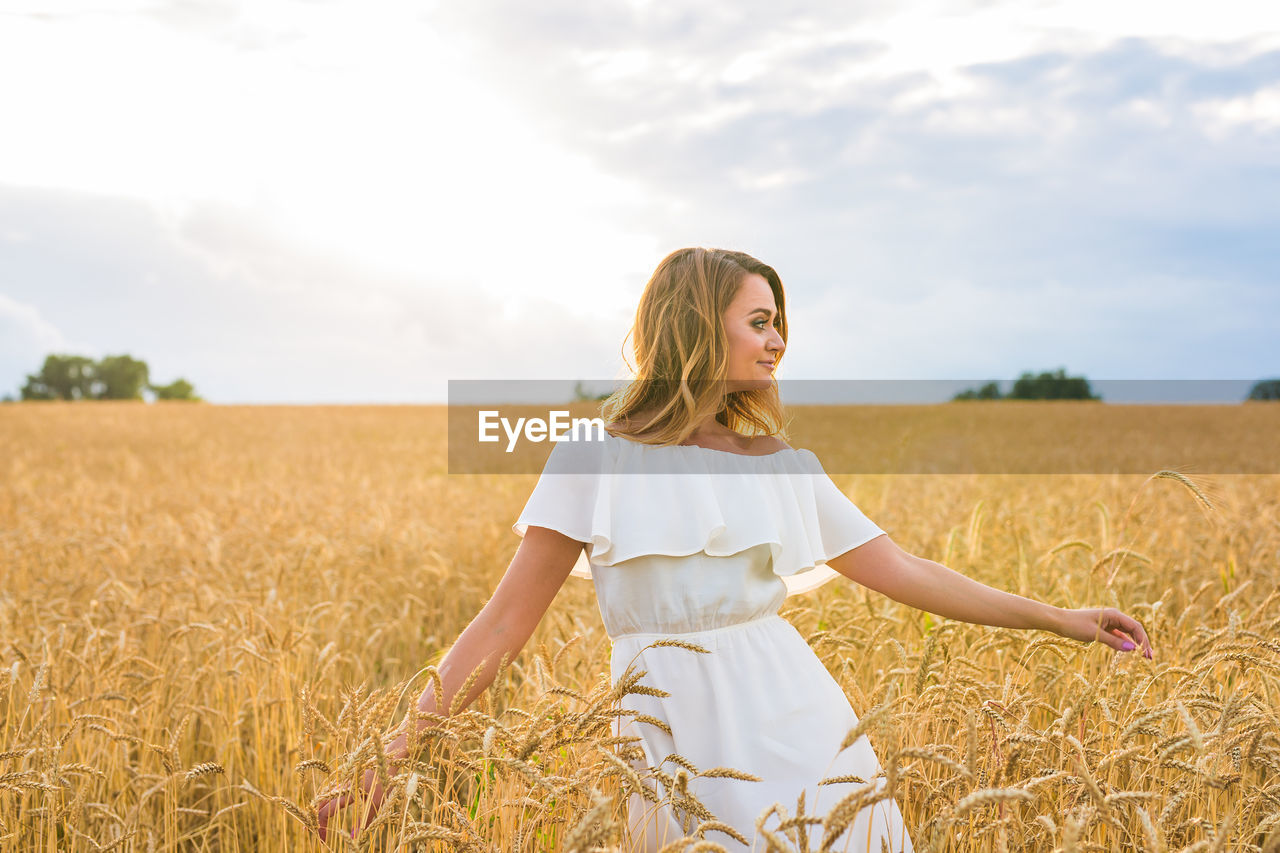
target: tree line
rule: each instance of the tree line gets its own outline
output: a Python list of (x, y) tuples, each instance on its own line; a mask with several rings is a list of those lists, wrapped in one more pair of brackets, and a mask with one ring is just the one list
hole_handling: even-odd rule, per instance
[[(1043, 372), (1036, 374), (1025, 372), (1016, 380), (1009, 394), (1002, 394), (997, 382), (989, 382), (976, 389), (967, 389), (954, 396), (952, 400), (1087, 400), (1102, 401), (1101, 395), (1094, 395), (1086, 378), (1067, 376), (1064, 369), (1060, 368), (1053, 373)], [(1271, 401), (1280, 400), (1280, 379), (1266, 379), (1255, 382), (1246, 398), (1247, 401)]]
[(989, 382), (976, 389), (967, 389), (955, 395), (952, 401), (967, 400), (1087, 400), (1102, 401), (1102, 396), (1093, 394), (1088, 381), (1085, 377), (1068, 377), (1064, 369), (1060, 368), (1054, 372), (1043, 372), (1036, 374), (1025, 372), (1016, 380), (1009, 394), (1002, 394), (997, 382)]
[[(150, 371), (145, 361), (137, 360), (126, 354), (107, 356), (99, 360), (77, 355), (50, 354), (36, 374), (28, 374), (20, 392), (22, 400), (142, 400), (144, 389), (152, 392), (157, 400), (201, 401), (191, 383), (182, 377), (164, 386), (150, 382)], [(1022, 373), (1007, 395), (1002, 393), (997, 382), (989, 382), (976, 389), (970, 388), (953, 396), (952, 401), (975, 400), (1102, 400), (1101, 396), (1094, 395), (1087, 378), (1067, 376), (1063, 368), (1054, 372)], [(1258, 401), (1280, 401), (1280, 379), (1266, 379), (1254, 383), (1246, 399)], [(609, 394), (591, 394), (579, 382), (575, 387), (574, 400), (604, 400)], [(6, 394), (4, 402), (12, 402), (12, 397)]]
[(99, 360), (79, 355), (52, 354), (47, 356), (40, 370), (26, 376), (26, 383), (20, 390), (21, 400), (143, 400), (143, 390), (151, 391), (157, 400), (175, 400), (200, 401), (192, 384), (182, 377), (163, 385), (151, 383), (148, 363), (125, 354), (107, 356)]

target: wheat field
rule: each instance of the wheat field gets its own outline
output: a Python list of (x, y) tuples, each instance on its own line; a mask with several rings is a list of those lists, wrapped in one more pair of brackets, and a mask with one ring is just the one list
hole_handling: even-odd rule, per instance
[[(380, 766), (380, 743), (437, 675), (433, 667), (489, 597), (520, 542), (510, 529), (537, 475), (447, 475), (445, 407), (265, 407), (72, 403), (0, 406), (0, 850), (278, 851), (321, 850), (626, 851), (624, 796), (640, 783), (623, 760), (636, 746), (610, 738), (618, 700), (639, 682), (609, 683), (609, 645), (589, 582), (570, 577), (527, 646), (478, 700), (421, 734), (421, 752), (391, 777), (391, 796), (370, 831), (321, 843), (313, 833), (317, 798)], [(844, 491), (903, 547), (994, 586), (1066, 607), (1117, 606), (1143, 622), (1153, 640), (1154, 661), (1037, 632), (990, 628), (931, 617), (839, 579), (782, 607), (844, 689), (880, 759), (918, 851), (1280, 851), (1280, 476), (1184, 472), (1171, 449), (1169, 462), (1139, 475), (832, 475)], [(775, 851), (817, 850), (861, 805), (856, 798), (826, 815), (801, 814), (803, 803), (784, 803), (761, 822)], [(726, 828), (702, 820), (673, 851), (717, 851)], [(696, 768), (663, 780), (667, 796), (687, 799)], [(1276, 431), (1259, 431), (1241, 453), (1273, 455)]]

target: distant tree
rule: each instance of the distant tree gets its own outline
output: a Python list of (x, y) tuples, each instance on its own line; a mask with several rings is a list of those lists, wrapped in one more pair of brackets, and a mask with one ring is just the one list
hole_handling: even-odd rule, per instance
[(953, 396), (953, 401), (965, 400), (1036, 399), (1070, 399), (1101, 400), (1100, 396), (1093, 396), (1088, 381), (1083, 377), (1067, 377), (1063, 368), (1059, 368), (1055, 373), (1042, 372), (1038, 376), (1026, 371), (1015, 382), (1009, 395), (1002, 395), (997, 382), (989, 382), (977, 389), (967, 389)]
[(21, 390), (22, 400), (143, 400), (143, 390), (154, 392), (158, 400), (200, 400), (190, 382), (180, 378), (167, 385), (154, 385), (149, 382), (149, 365), (126, 354), (108, 356), (97, 362), (87, 357), (61, 354), (48, 355), (39, 373), (27, 375), (27, 383)]
[(61, 354), (52, 354), (47, 356), (39, 373), (27, 375), (27, 384), (20, 391), (23, 400), (64, 400), (93, 399), (93, 383), (96, 377), (96, 366), (93, 360), (87, 357)]
[(573, 402), (592, 401), (603, 401), (609, 397), (611, 393), (593, 394), (586, 390), (582, 382), (575, 383)]
[(977, 399), (986, 400), (997, 400), (1002, 398), (998, 383), (993, 381), (985, 384), (975, 391), (974, 389), (968, 389), (955, 395), (952, 400), (973, 400)]
[(150, 385), (150, 390), (154, 392), (157, 400), (172, 400), (201, 401), (201, 398), (194, 394), (194, 387), (184, 379), (180, 378), (169, 384), (161, 386), (155, 385)]
[(2, 399), (0, 399), (0, 403), (10, 403), (15, 402), (14, 397), (10, 394), (6, 393)]
[(1247, 398), (1252, 401), (1267, 401), (1280, 400), (1280, 379), (1274, 378), (1256, 382), (1252, 387)]
[(97, 363), (94, 386), (94, 399), (123, 400), (143, 400), (142, 390), (148, 386), (149, 368), (145, 362), (136, 360), (127, 354), (108, 356)]
[(1053, 373), (1043, 372), (1037, 375), (1025, 372), (1016, 380), (1012, 389), (1006, 399), (1039, 400), (1052, 399), (1101, 400), (1100, 396), (1093, 395), (1087, 379), (1083, 377), (1068, 377), (1062, 367)]

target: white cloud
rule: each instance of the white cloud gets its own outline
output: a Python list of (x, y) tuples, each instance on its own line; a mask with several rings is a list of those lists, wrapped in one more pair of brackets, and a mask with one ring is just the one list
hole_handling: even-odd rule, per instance
[(239, 210), (213, 205), (196, 208), (186, 220), (146, 214), (146, 205), (122, 200), (86, 199), (66, 192), (0, 191), (0, 230), (8, 220), (27, 222), (32, 236), (19, 253), (0, 254), (0, 277), (13, 291), (0, 306), (0, 392), (13, 392), (50, 351), (72, 351), (91, 356), (125, 351), (148, 362), (157, 383), (185, 377), (203, 397), (218, 402), (321, 402), (325, 401), (410, 402), (445, 399), (446, 378), (612, 378), (620, 368), (619, 345), (630, 317), (597, 304), (564, 305), (553, 291), (528, 290), (516, 296), (432, 276), (396, 276), (354, 259), (299, 245), (239, 217)]
[(34, 305), (20, 301), (0, 293), (0, 395), (11, 394), (16, 397), (18, 388), (25, 383), (25, 375), (38, 372), (45, 356), (53, 353), (86, 355), (96, 358), (100, 355), (90, 343), (70, 339)]
[[(380, 5), (275, 3), (203, 15), (191, 4), (172, 4), (157, 15), (87, 15), (48, 22), (18, 21), (0, 31), (0, 78), (38, 80), (41, 84), (0, 87), (0, 108), (14, 130), (0, 137), (0, 182), (33, 187), (55, 187), (145, 199), (183, 215), (205, 202), (241, 209), (293, 242), (355, 257), (392, 273), (467, 277), (481, 269), (487, 286), (513, 295), (531, 287), (557, 287), (567, 298), (616, 300), (626, 280), (618, 275), (618, 258), (626, 272), (658, 251), (644, 231), (615, 221), (646, 198), (643, 189), (625, 176), (603, 174), (580, 155), (552, 145), (516, 119), (509, 105), (459, 70), (457, 40), (417, 17), (416, 4)], [(227, 33), (236, 29), (271, 34), (292, 27), (305, 36), (247, 53)]]
[(44, 318), (36, 307), (0, 294), (0, 329), (4, 330), (0, 336), (0, 340), (11, 341), (18, 339), (34, 342), (37, 346), (53, 350), (68, 346), (68, 342), (64, 335), (50, 322)]
[(1208, 131), (1214, 138), (1220, 138), (1233, 132), (1245, 131), (1268, 132), (1280, 128), (1280, 83), (1244, 95), (1210, 100), (1195, 104), (1193, 109), (1198, 118), (1205, 123)]

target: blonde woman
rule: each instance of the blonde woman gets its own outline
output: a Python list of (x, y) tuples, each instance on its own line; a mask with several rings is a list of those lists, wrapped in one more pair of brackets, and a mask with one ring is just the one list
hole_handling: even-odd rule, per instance
[[(763, 850), (755, 820), (775, 802), (792, 810), (803, 791), (808, 814), (821, 814), (861, 786), (856, 783), (816, 784), (827, 777), (857, 776), (886, 791), (880, 763), (865, 735), (843, 750), (842, 741), (859, 720), (845, 695), (797, 630), (777, 613), (784, 600), (841, 576), (913, 607), (952, 619), (985, 625), (1041, 630), (1153, 656), (1148, 637), (1140, 623), (1114, 608), (1063, 609), (982, 585), (938, 563), (906, 553), (836, 487), (811, 451), (791, 448), (779, 435), (784, 414), (773, 375), (788, 343), (783, 285), (774, 269), (741, 252), (694, 248), (675, 251), (659, 264), (641, 296), (635, 320), (635, 379), (601, 407), (609, 428), (601, 441), (558, 443), (513, 530), (524, 538), (493, 596), (457, 640), (440, 666), (446, 708), (474, 668), (485, 667), (462, 701), (464, 707), (490, 685), (502, 656), (518, 654), (569, 575), (591, 578), (612, 645), (611, 671), (616, 682), (630, 665), (647, 673), (640, 682), (670, 695), (628, 694), (622, 706), (661, 721), (669, 728), (622, 717), (615, 732), (639, 737), (643, 759), (632, 761), (638, 772), (657, 767), (674, 778), (682, 770), (674, 755), (702, 770), (727, 766), (756, 778), (696, 777), (681, 780), (681, 789), (735, 831), (709, 835), (729, 850)], [(831, 849), (904, 853), (914, 849), (897, 802), (884, 796), (861, 810)], [(656, 786), (658, 805), (634, 793), (626, 806), (633, 850), (653, 851), (684, 834), (681, 823), (689, 814)], [(319, 809), (321, 836), (333, 815), (350, 801), (346, 796), (326, 801)], [(371, 770), (363, 781), (374, 811), (384, 795)], [(387, 747), (392, 757), (406, 754), (404, 733)], [(422, 711), (437, 710), (430, 688), (417, 701)], [(651, 644), (673, 638), (706, 650)]]

